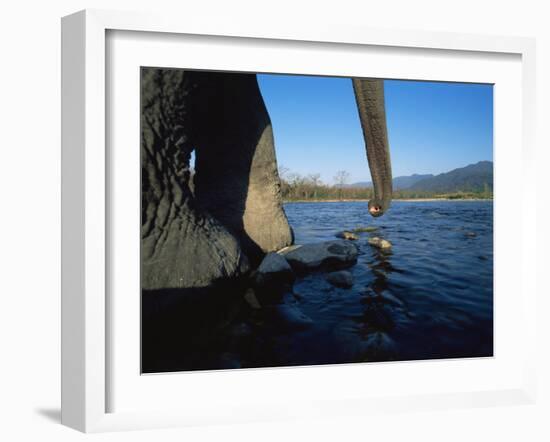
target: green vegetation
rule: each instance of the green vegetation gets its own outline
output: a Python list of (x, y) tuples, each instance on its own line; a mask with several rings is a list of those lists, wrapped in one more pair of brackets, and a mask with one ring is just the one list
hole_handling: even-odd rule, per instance
[[(287, 202), (308, 201), (336, 201), (359, 200), (370, 200), (373, 196), (373, 189), (369, 187), (354, 187), (346, 184), (349, 174), (344, 171), (339, 171), (334, 178), (336, 185), (328, 185), (321, 182), (319, 173), (306, 176), (302, 176), (296, 173), (290, 173), (286, 168), (281, 168), (279, 172), (281, 179), (281, 189), (283, 200)], [(433, 199), (461, 200), (476, 199), (493, 199), (492, 186), (485, 184), (480, 190), (459, 190), (451, 192), (445, 192), (434, 190), (401, 189), (393, 192), (393, 199), (398, 200)]]
[(393, 191), (393, 199), (399, 200), (400, 199), (443, 199), (454, 200), (489, 199), (493, 199), (493, 192), (488, 190), (478, 191), (461, 191), (444, 193), (433, 191), (418, 191), (410, 189)]

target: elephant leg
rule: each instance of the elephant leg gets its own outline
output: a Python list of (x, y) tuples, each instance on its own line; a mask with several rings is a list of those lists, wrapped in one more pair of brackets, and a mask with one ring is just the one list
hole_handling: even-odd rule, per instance
[(246, 254), (253, 262), (257, 262), (266, 252), (278, 250), (293, 243), (293, 236), (283, 208), (271, 122), (257, 83), (256, 74), (193, 72), (191, 76), (194, 89), (193, 100), (193, 141), (196, 151), (195, 195), (198, 203), (237, 236)]
[(202, 212), (196, 207), (189, 185), (190, 174), (189, 163), (192, 146), (189, 142), (189, 101), (190, 85), (186, 72), (179, 70), (170, 70), (143, 68), (141, 75), (141, 157), (142, 191), (141, 254), (142, 289), (146, 291), (193, 289), (208, 287), (217, 281), (238, 276), (248, 270), (248, 262), (237, 240), (223, 225), (210, 215)]

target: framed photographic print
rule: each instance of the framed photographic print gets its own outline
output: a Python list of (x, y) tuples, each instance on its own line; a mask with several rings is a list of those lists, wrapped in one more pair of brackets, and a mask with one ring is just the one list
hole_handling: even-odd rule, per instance
[(181, 26), (175, 18), (103, 11), (85, 11), (63, 18), (63, 130), (62, 423), (86, 431), (351, 414), (424, 408), (476, 406), (531, 402), (535, 391), (533, 348), (536, 287), (527, 256), (533, 256), (534, 243), (523, 240), (534, 224), (533, 146), (534, 44), (530, 39), (315, 26), (259, 28), (250, 23), (213, 24), (204, 19)]

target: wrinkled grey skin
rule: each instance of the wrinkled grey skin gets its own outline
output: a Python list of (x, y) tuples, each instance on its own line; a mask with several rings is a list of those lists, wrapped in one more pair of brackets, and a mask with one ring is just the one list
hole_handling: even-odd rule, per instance
[(141, 164), (142, 189), (141, 254), (141, 281), (143, 290), (160, 290), (186, 288), (203, 288), (225, 278), (236, 277), (250, 270), (248, 261), (236, 237), (219, 221), (210, 214), (200, 209), (192, 194), (189, 185), (190, 174), (189, 167), (190, 154), (193, 148), (191, 141), (191, 96), (192, 86), (183, 70), (142, 69)]
[[(142, 68), (141, 112), (142, 212), (141, 241), (142, 287), (145, 291), (198, 289), (246, 274), (252, 265), (256, 265), (266, 253), (280, 249), (293, 243), (293, 235), (283, 209), (271, 123), (254, 74), (238, 74)], [(367, 150), (367, 156), (373, 179), (375, 198), (369, 204), (369, 211), (374, 217), (383, 214), (389, 207), (391, 196), (391, 170), (385, 120), (383, 85), (381, 80), (354, 80), (353, 84)], [(191, 184), (189, 165), (190, 154), (194, 149), (196, 154), (196, 173)]]
[(369, 211), (373, 217), (382, 216), (390, 207), (392, 195), (392, 174), (386, 121), (384, 97), (383, 80), (359, 79), (352, 80), (362, 128), (366, 144), (367, 155), (374, 188), (374, 198), (368, 203)]
[(257, 83), (256, 74), (246, 74), (191, 72), (190, 76), (201, 92), (196, 95), (193, 110), (194, 143), (196, 147), (196, 159), (195, 196), (201, 207), (220, 221), (238, 238), (246, 255), (256, 263), (267, 253), (292, 244), (292, 233), (283, 208), (271, 122)]

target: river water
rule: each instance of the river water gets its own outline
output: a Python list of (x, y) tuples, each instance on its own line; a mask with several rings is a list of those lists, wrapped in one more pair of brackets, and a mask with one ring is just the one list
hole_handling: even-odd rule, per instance
[[(295, 203), (285, 205), (285, 211), (294, 230), (297, 244), (333, 239), (335, 231), (364, 226), (378, 227), (378, 231), (361, 234), (357, 242), (360, 252), (358, 263), (350, 269), (355, 281), (352, 289), (336, 289), (314, 277), (306, 278), (294, 285), (294, 292), (301, 294), (299, 308), (314, 321), (315, 329), (308, 338), (331, 346), (330, 354), (311, 351), (310, 356), (296, 356), (301, 362), (357, 360), (369, 361), (492, 356), (493, 349), (493, 201), (448, 201), (408, 202), (394, 201), (390, 210), (382, 217), (375, 219), (367, 215), (367, 203), (359, 202), (331, 203)], [(392, 242), (391, 252), (381, 251), (367, 244), (368, 236), (377, 236)], [(299, 353), (308, 346), (297, 343)]]
[[(416, 202), (394, 201), (390, 210), (382, 217), (375, 219), (368, 215), (366, 202), (287, 203), (284, 208), (294, 230), (296, 245), (334, 240), (336, 232), (362, 227), (375, 227), (376, 231), (360, 233), (356, 244), (359, 250), (358, 262), (349, 269), (353, 277), (353, 286), (348, 289), (333, 287), (320, 272), (298, 278), (292, 289), (279, 298), (266, 300), (261, 293), (255, 294), (262, 306), (251, 306), (250, 302), (240, 302), (223, 321), (222, 326), (204, 327), (207, 338), (199, 338), (199, 333), (191, 332), (177, 339), (177, 345), (169, 345), (167, 363), (151, 364), (151, 371), (169, 371), (281, 366), (493, 356), (493, 206), (491, 201), (438, 201)], [(368, 238), (375, 236), (389, 240), (393, 246), (389, 251), (382, 251), (368, 244)]]

